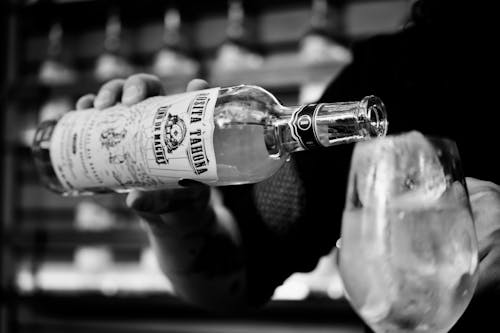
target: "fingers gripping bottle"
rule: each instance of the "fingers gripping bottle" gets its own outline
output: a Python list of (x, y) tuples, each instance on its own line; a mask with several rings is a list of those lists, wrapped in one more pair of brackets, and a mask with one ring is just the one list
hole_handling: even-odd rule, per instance
[(92, 109), (69, 112), (59, 119), (42, 123), (37, 130), (32, 150), (36, 165), (43, 182), (48, 188), (65, 195), (75, 195), (111, 192), (126, 192), (134, 188), (148, 190), (178, 187), (179, 180), (192, 179), (214, 186), (259, 182), (273, 175), (286, 161), (290, 153), (364, 140), (386, 134), (387, 124), (385, 107), (379, 98), (371, 96), (352, 102), (312, 104), (289, 107), (281, 105), (272, 94), (260, 87), (248, 85), (241, 85), (227, 88), (215, 88), (173, 95), (152, 97), (130, 107), (119, 104), (101, 111)]

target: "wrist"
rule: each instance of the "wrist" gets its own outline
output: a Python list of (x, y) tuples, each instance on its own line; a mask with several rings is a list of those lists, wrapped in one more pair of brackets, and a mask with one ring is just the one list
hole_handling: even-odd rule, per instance
[(197, 273), (211, 275), (224, 275), (234, 271), (243, 266), (243, 258), (239, 230), (231, 213), (223, 206), (220, 194), (213, 188), (210, 201), (203, 210), (199, 210), (199, 214), (194, 222), (192, 214), (185, 219), (180, 218), (173, 223), (168, 223), (159, 217), (147, 219), (147, 228), (150, 240), (164, 271), (167, 275), (176, 274), (174, 275)]
[(152, 209), (140, 209), (137, 207), (133, 207), (148, 231), (158, 236), (170, 237), (185, 237), (185, 235), (194, 232), (201, 232), (206, 231), (212, 227), (215, 222), (214, 210), (211, 204), (211, 194), (208, 186), (194, 191), (185, 192), (181, 190), (171, 194), (163, 198), (162, 194), (153, 196), (153, 201), (156, 201)]

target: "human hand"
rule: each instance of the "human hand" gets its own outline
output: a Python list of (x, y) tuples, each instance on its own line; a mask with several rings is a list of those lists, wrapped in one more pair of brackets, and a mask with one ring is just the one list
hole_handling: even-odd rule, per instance
[[(100, 88), (97, 94), (87, 94), (79, 98), (75, 107), (79, 110), (94, 107), (98, 109), (103, 109), (111, 106), (119, 102), (129, 106), (137, 103), (149, 97), (157, 95), (161, 95), (166, 93), (159, 78), (153, 75), (141, 73), (133, 75), (125, 79), (113, 79), (103, 84)], [(207, 82), (200, 79), (192, 79), (187, 86), (186, 91), (191, 91), (209, 88)]]
[[(237, 237), (231, 216), (222, 203), (221, 197), (216, 190), (196, 181), (186, 179), (179, 182), (183, 188), (148, 191), (132, 190), (128, 195), (126, 200), (127, 206), (133, 209), (143, 220), (160, 263), (165, 272), (177, 272), (193, 270), (196, 257), (192, 254), (200, 252), (201, 247), (206, 246), (206, 237), (211, 237), (216, 233), (225, 233), (230, 241), (235, 241)], [(126, 79), (115, 79), (106, 83), (101, 87), (96, 95), (90, 94), (81, 97), (77, 102), (77, 109), (84, 109), (93, 107), (101, 110), (120, 102), (129, 106), (139, 102), (149, 97), (166, 93), (161, 82), (156, 76), (148, 74), (135, 74)], [(204, 80), (194, 79), (187, 86), (187, 91), (199, 90), (208, 88), (208, 84)]]
[(500, 186), (494, 183), (471, 178), (466, 178), (474, 220), (475, 228), (478, 240), (479, 248), (479, 277), (477, 286), (471, 302), (465, 312), (456, 324), (450, 331), (450, 333), (474, 332), (498, 332), (499, 330), (497, 307), (500, 294)]
[[(145, 191), (132, 190), (127, 197), (127, 205), (134, 210), (153, 227), (161, 227), (162, 223), (176, 224), (180, 221), (186, 221), (199, 220), (200, 215), (206, 211), (210, 191), (208, 187), (200, 183), (186, 180), (179, 183), (186, 188), (143, 192)], [(76, 108), (80, 110), (93, 107), (100, 110), (110, 107), (119, 102), (129, 106), (139, 102), (149, 97), (166, 93), (158, 77), (148, 74), (137, 74), (124, 79), (114, 79), (102, 85), (96, 95), (88, 94), (81, 97), (77, 102)], [(204, 81), (196, 78), (188, 84), (187, 91), (205, 89), (209, 85)], [(184, 223), (185, 230), (188, 223)]]
[(492, 182), (479, 180), (472, 178), (466, 178), (475, 224), (479, 247), (479, 257), (480, 261), (479, 270), (479, 279), (476, 294), (481, 294), (493, 291), (500, 292), (500, 186)]

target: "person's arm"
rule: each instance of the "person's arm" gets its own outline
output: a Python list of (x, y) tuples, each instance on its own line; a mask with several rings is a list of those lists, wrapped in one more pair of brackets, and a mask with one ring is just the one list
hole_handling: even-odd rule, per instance
[(479, 247), (479, 257), (480, 261), (479, 272), (479, 279), (477, 287), (476, 294), (480, 296), (486, 293), (495, 293), (500, 297), (500, 186), (492, 182), (479, 180), (472, 178), (467, 178), (467, 184), (469, 192), (471, 204)]
[[(183, 299), (195, 305), (209, 309), (228, 309), (233, 310), (248, 307), (245, 268), (240, 233), (232, 215), (222, 202), (222, 198), (217, 190), (196, 182), (186, 182), (183, 189), (141, 192), (134, 190), (127, 196), (127, 205), (136, 211), (144, 222), (150, 241), (158, 259), (160, 266), (173, 285), (176, 293)], [(144, 74), (132, 75), (126, 80), (120, 79), (112, 80), (102, 86), (96, 96), (88, 94), (80, 98), (77, 103), (78, 110), (93, 107), (103, 109), (119, 102), (129, 105), (134, 104), (150, 96), (163, 94), (162, 84), (157, 77)], [(207, 88), (207, 82), (200, 80), (192, 80), (186, 90), (191, 91)]]
[(467, 178), (466, 180), (470, 198), (479, 248), (479, 277), (477, 286), (472, 300), (464, 314), (449, 333), (468, 332), (498, 332), (500, 327), (500, 322), (498, 318), (498, 304), (500, 300), (500, 186), (492, 182), (479, 180), (472, 178)]
[[(135, 191), (129, 194), (127, 204), (142, 216), (162, 268), (173, 284), (176, 291), (183, 299), (207, 309), (227, 309), (234, 310), (259, 307), (270, 300), (276, 287), (280, 285), (294, 272), (305, 272), (313, 270), (319, 259), (333, 248), (340, 232), (340, 220), (344, 203), (345, 188), (352, 145), (341, 145), (326, 150), (301, 152), (296, 154), (270, 178), (258, 184), (228, 186), (212, 189), (198, 183), (181, 190), (169, 190), (146, 192)], [(129, 105), (136, 103), (149, 96), (163, 94), (159, 78), (139, 73), (125, 80), (114, 80), (105, 84), (96, 95), (84, 95), (76, 104), (80, 109), (94, 106), (100, 110), (120, 101)], [(194, 80), (188, 86), (188, 90), (204, 89), (207, 85), (205, 81)]]
[(228, 209), (223, 205), (221, 196), (216, 189), (199, 184), (193, 184), (189, 188), (178, 190), (167, 190), (151, 192), (134, 191), (127, 197), (127, 204), (141, 216), (147, 229), (151, 244), (157, 256), (161, 268), (175, 287), (176, 293), (184, 299), (198, 306), (214, 310), (226, 310), (246, 308), (249, 304), (247, 297), (245, 268), (240, 235), (237, 225)]

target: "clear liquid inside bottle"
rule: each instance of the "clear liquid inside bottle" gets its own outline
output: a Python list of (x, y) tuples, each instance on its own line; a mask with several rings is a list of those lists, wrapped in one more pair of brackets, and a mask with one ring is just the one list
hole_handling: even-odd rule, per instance
[[(283, 107), (274, 96), (262, 88), (255, 86), (242, 85), (233, 87), (219, 89), (213, 113), (213, 146), (217, 175), (202, 181), (212, 186), (254, 183), (267, 179), (277, 171), (287, 160), (289, 153), (311, 148), (303, 143), (300, 134), (295, 133), (300, 125), (292, 118), (307, 107)], [(173, 180), (167, 183), (159, 183), (150, 172), (148, 164), (141, 163), (142, 160), (124, 158), (118, 161), (124, 168), (112, 170), (115, 181), (80, 182), (83, 186), (73, 186), (76, 190), (69, 190), (61, 184), (68, 179), (59, 179), (57, 174), (64, 178), (65, 169), (55, 170), (51, 158), (51, 137), (58, 121), (50, 121), (40, 125), (35, 136), (33, 151), (36, 166), (40, 173), (43, 182), (52, 190), (67, 195), (76, 195), (112, 192), (127, 192), (134, 188), (149, 190), (175, 186), (186, 174), (160, 174)], [(343, 143), (358, 141), (385, 134), (386, 126), (385, 111), (371, 106), (380, 102), (377, 98), (371, 97), (359, 102), (307, 105), (308, 110), (314, 110), (314, 115), (303, 114), (309, 121), (309, 128), (314, 128), (317, 143), (312, 146), (323, 147)], [(146, 137), (145, 141), (138, 142), (129, 140), (123, 146), (127, 153), (137, 148), (136, 144), (149, 144), (153, 134), (141, 126), (136, 134), (128, 134), (129, 139), (138, 135)], [(130, 172), (132, 178), (136, 176), (141, 181), (131, 182), (119, 181), (122, 176), (116, 172)], [(69, 146), (69, 142), (63, 142), (64, 149), (75, 155), (77, 145)], [(106, 159), (106, 154), (100, 156), (100, 146), (92, 145), (96, 155)], [(105, 160), (98, 160), (103, 163), (101, 167), (107, 168)], [(197, 177), (194, 173), (188, 173), (188, 177)], [(108, 168), (102, 172), (109, 174)], [(57, 168), (68, 168), (56, 165)], [(81, 172), (71, 169), (70, 172)], [(113, 160), (108, 163), (117, 162)]]
[(214, 113), (215, 128), (214, 133), (214, 147), (217, 161), (218, 185), (238, 184), (258, 182), (269, 177), (280, 168), (284, 161), (283, 152), (279, 152), (279, 144), (274, 133), (276, 128), (274, 123), (280, 112), (280, 106), (276, 99), (264, 90), (257, 87), (247, 86), (234, 87), (221, 89)]
[[(279, 104), (274, 97), (261, 88), (245, 86), (234, 87), (221, 89), (214, 112), (214, 147), (217, 165), (218, 181), (212, 185), (231, 185), (257, 182), (267, 178), (279, 169), (284, 161), (278, 148), (279, 145), (274, 134), (275, 128), (272, 123), (279, 111)], [(69, 191), (64, 187), (56, 175), (50, 156), (50, 140), (57, 121), (52, 121), (41, 124), (37, 131), (32, 148), (34, 160), (42, 180), (50, 189), (65, 195), (81, 195), (114, 192), (127, 192), (131, 189), (100, 187), (92, 187), (85, 190)]]

